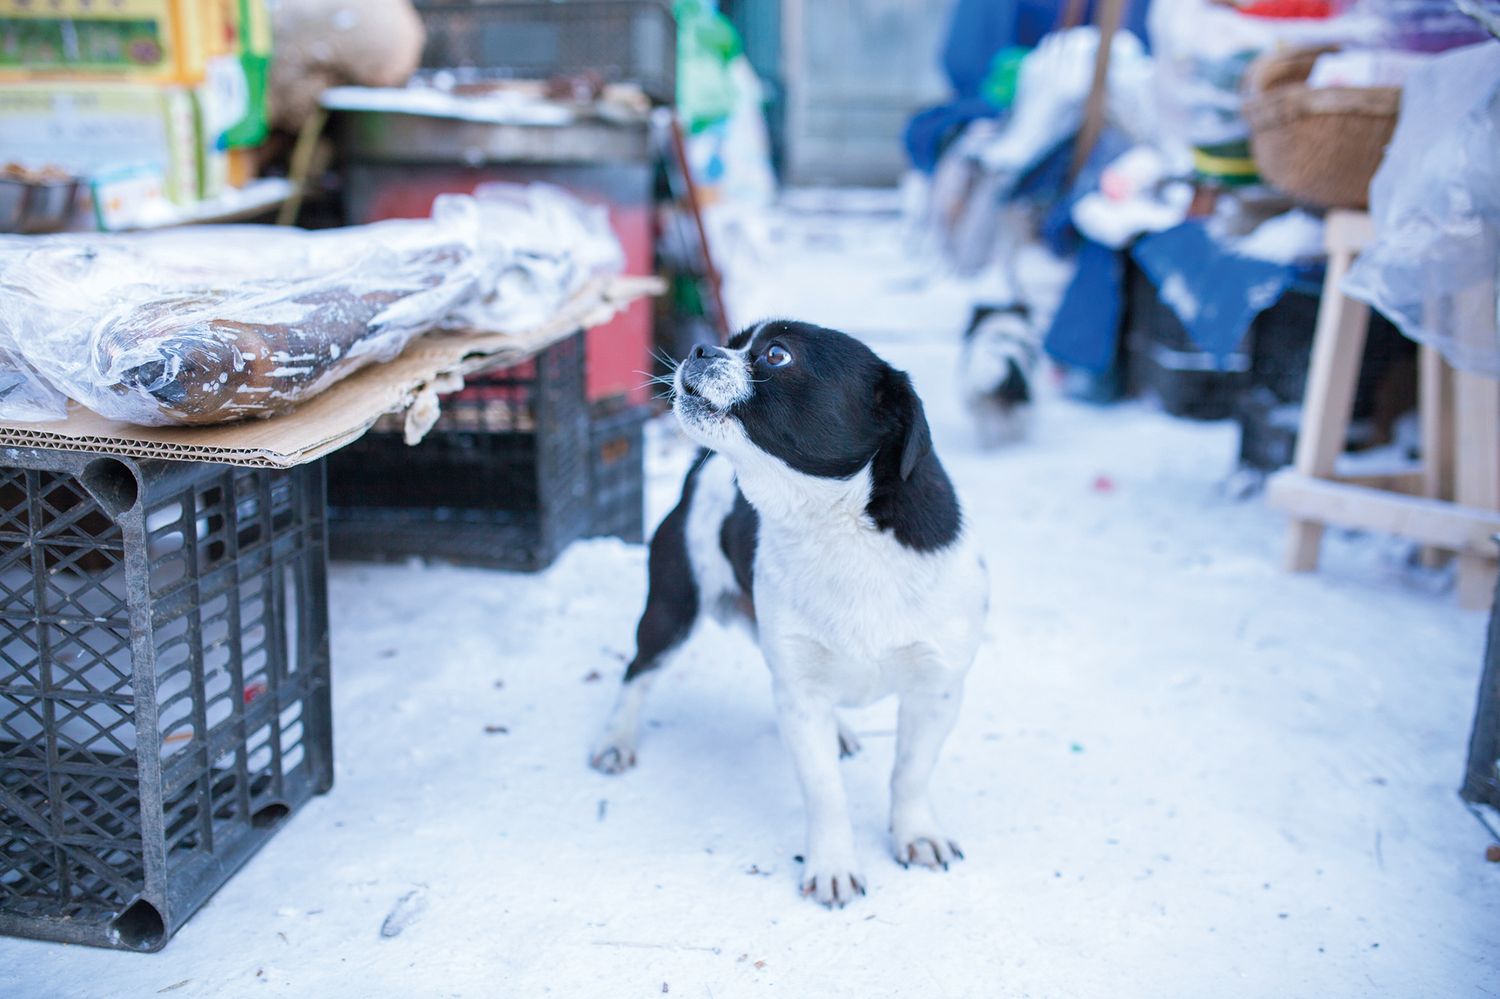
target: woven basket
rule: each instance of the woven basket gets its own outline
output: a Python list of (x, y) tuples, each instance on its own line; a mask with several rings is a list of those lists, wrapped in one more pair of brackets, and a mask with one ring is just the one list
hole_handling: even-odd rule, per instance
[(1323, 208), (1367, 208), (1370, 184), (1394, 130), (1400, 104), (1399, 87), (1341, 87), (1312, 89), (1305, 84), (1316, 59), (1329, 48), (1295, 49), (1263, 56), (1253, 63), (1246, 74), (1244, 115), (1250, 126), (1252, 151), (1262, 177), (1299, 201)]

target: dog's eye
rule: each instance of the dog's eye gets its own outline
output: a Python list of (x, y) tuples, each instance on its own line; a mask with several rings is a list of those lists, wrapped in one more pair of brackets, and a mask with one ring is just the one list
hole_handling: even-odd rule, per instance
[(782, 367), (792, 362), (792, 354), (779, 344), (773, 344), (767, 348), (764, 355), (766, 362), (773, 367)]

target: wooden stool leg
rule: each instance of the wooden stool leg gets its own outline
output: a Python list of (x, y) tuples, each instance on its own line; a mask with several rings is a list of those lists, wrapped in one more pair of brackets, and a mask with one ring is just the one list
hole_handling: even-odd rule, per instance
[[(1453, 420), (1451, 370), (1438, 350), (1425, 344), (1420, 347), (1419, 364), (1418, 405), (1421, 433), (1422, 471), (1422, 495), (1429, 499), (1452, 500), (1454, 487), (1453, 468)], [(1449, 554), (1438, 548), (1426, 545), (1421, 551), (1424, 566), (1435, 568), (1443, 564)]]
[[(1455, 457), (1455, 493), (1458, 504), (1487, 511), (1500, 510), (1500, 381), (1462, 371), (1454, 371), (1454, 389), (1456, 450)], [(1495, 285), (1487, 283), (1460, 294), (1455, 302), (1459, 336), (1479, 344), (1495, 344)], [(1497, 564), (1492, 553), (1468, 550), (1459, 554), (1458, 598), (1463, 607), (1474, 609), (1490, 606), (1494, 590)]]
[[(1368, 305), (1345, 297), (1339, 289), (1356, 251), (1336, 237), (1332, 218), (1329, 232), (1330, 254), (1318, 315), (1294, 461), (1297, 473), (1323, 479), (1332, 478), (1335, 464), (1345, 447), (1368, 325)], [(1286, 568), (1294, 573), (1316, 569), (1323, 527), (1320, 522), (1294, 518), (1289, 529)]]

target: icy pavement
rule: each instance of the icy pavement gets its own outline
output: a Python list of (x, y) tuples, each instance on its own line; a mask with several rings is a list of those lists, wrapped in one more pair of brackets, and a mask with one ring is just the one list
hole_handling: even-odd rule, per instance
[[(966, 289), (899, 265), (888, 224), (849, 219), (808, 223), (789, 249), (765, 255), (735, 304), (851, 326), (914, 375), (993, 571), (994, 613), (958, 727), (934, 782), (936, 802), (969, 858), (946, 874), (898, 868), (883, 839), (894, 712), (883, 704), (854, 717), (866, 750), (844, 765), (870, 896), (829, 913), (796, 896), (802, 806), (773, 722), (767, 673), (742, 633), (706, 628), (653, 692), (637, 771), (610, 779), (585, 766), (587, 748), (612, 699), (644, 593), (644, 550), (609, 540), (578, 544), (540, 577), (449, 568), (337, 566), (332, 575), (337, 774), (334, 790), (302, 811), (155, 956), (0, 939), (0, 996), (18, 999), (150, 997), (688, 997), (1465, 996), (1500, 994), (1500, 866), (1483, 861), (1486, 834), (1456, 799), (1482, 652), (1483, 615), (1466, 612), (1377, 538), (1332, 537), (1322, 573), (1292, 578), (1278, 571), (1283, 525), (1258, 499), (1234, 500), (1220, 486), (1233, 467), (1233, 428), (1175, 421), (1136, 404), (1100, 410), (1045, 398), (1031, 441), (999, 453), (978, 452), (950, 389)], [(664, 427), (651, 447), (653, 516), (670, 502), (688, 452)]]

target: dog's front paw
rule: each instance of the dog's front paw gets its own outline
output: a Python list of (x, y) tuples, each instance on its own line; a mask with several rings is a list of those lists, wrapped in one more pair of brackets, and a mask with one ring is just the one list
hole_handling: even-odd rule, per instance
[(913, 864), (930, 868), (947, 870), (952, 862), (965, 858), (957, 843), (938, 832), (909, 832), (905, 834), (898, 832), (894, 837), (895, 859), (904, 867), (909, 867)]
[(605, 774), (620, 774), (632, 768), (636, 762), (636, 752), (633, 744), (626, 740), (605, 737), (594, 749), (590, 757), (590, 765), (596, 770)]
[(837, 907), (842, 908), (857, 897), (867, 894), (865, 877), (853, 870), (854, 866), (847, 858), (828, 857), (825, 863), (811, 856), (805, 866), (800, 888), (803, 896), (808, 897), (829, 908)]

